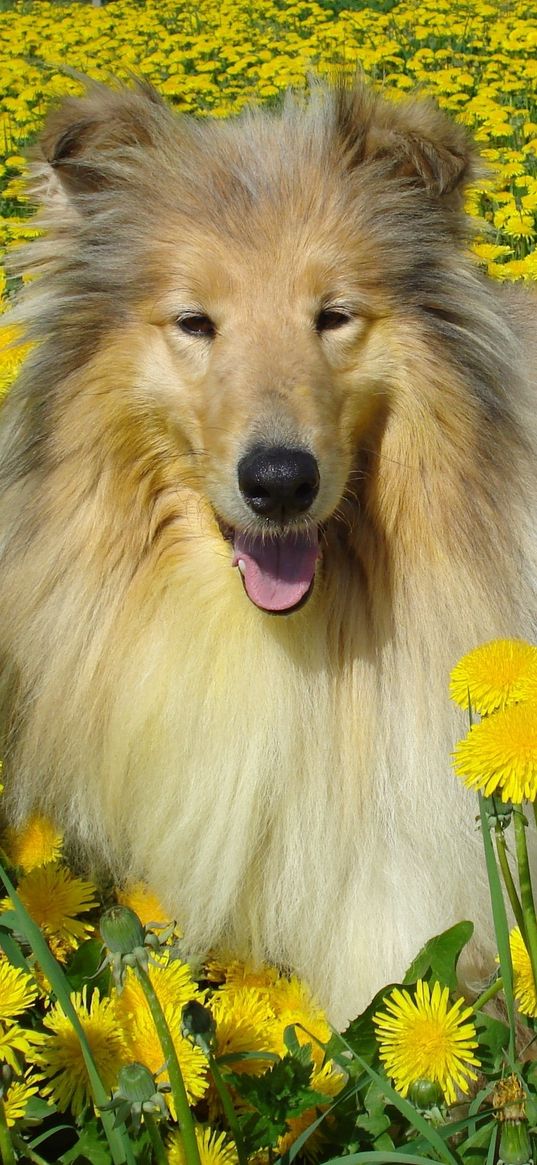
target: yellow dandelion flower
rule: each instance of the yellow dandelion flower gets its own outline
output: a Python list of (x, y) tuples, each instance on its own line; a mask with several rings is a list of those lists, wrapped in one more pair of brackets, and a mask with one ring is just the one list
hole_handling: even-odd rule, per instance
[[(148, 973), (152, 985), (163, 1008), (175, 1008), (180, 1014), (186, 1004), (194, 1000), (203, 1002), (205, 997), (192, 978), (189, 966), (177, 958), (162, 963), (150, 964)], [(134, 972), (128, 971), (124, 987), (119, 998), (121, 1009), (128, 1014), (134, 1014), (143, 1008), (149, 1009), (142, 986)]]
[(0, 1023), (0, 1064), (5, 1061), (17, 1075), (20, 1071), (20, 1057), (34, 1058), (36, 1049), (44, 1042), (44, 1036), (40, 1033), (25, 1029), (14, 1023)]
[(485, 715), (537, 696), (537, 647), (516, 639), (498, 639), (480, 646), (466, 654), (451, 671), (450, 688), (450, 697), (466, 711), (469, 696), (473, 710), (481, 715)]
[[(18, 886), (18, 894), (22, 902), (34, 920), (40, 926), (47, 938), (53, 938), (74, 949), (80, 941), (85, 939), (92, 925), (75, 917), (94, 908), (98, 905), (95, 886), (91, 882), (75, 877), (59, 864), (51, 862), (45, 865), (34, 868), (21, 879)], [(11, 907), (10, 899), (5, 899), (2, 904), (6, 909)]]
[(306, 985), (298, 977), (294, 976), (289, 979), (281, 977), (271, 990), (269, 996), (269, 1001), (278, 1021), (281, 1042), (279, 1047), (280, 1055), (285, 1053), (284, 1035), (285, 1027), (296, 1024), (295, 1033), (300, 1044), (311, 1043), (312, 1057), (316, 1065), (320, 1067), (324, 1058), (324, 1052), (320, 1044), (326, 1044), (331, 1037), (331, 1030), (325, 1014), (315, 1001)]
[(519, 805), (525, 799), (532, 801), (537, 799), (537, 702), (511, 706), (471, 727), (465, 739), (459, 742), (453, 755), (455, 773), (464, 780), (467, 787), (483, 791), (488, 796), (495, 794), (505, 802), (511, 801)]
[(535, 189), (521, 196), (521, 202), (525, 211), (533, 211), (537, 210), (537, 189)]
[(13, 1126), (15, 1122), (24, 1118), (29, 1100), (38, 1093), (38, 1088), (36, 1084), (32, 1084), (26, 1079), (15, 1079), (10, 1085), (3, 1097), (4, 1108), (8, 1126)]
[[(2, 311), (3, 317), (0, 329), (0, 352), (4, 353), (5, 351), (14, 350), (24, 344), (24, 334), (21, 326), (10, 322), (11, 317), (6, 314), (9, 302), (9, 300), (4, 299), (2, 306)], [(5, 281), (2, 288), (2, 295), (5, 291)]]
[(494, 277), (502, 281), (513, 281), (523, 279), (531, 279), (535, 278), (535, 255), (529, 254), (524, 259), (514, 260), (500, 264), (490, 264), (489, 271), (494, 265)]
[(475, 1025), (469, 1021), (473, 1010), (460, 998), (450, 1007), (448, 989), (435, 982), (432, 993), (428, 983), (419, 979), (414, 998), (408, 991), (397, 988), (384, 1001), (385, 1011), (378, 1011), (374, 1017), (381, 1059), (397, 1090), (405, 1097), (413, 1082), (424, 1077), (440, 1085), (448, 1103), (455, 1103), (457, 1088), (463, 1093), (468, 1091), (469, 1081), (477, 1078), (472, 1066), (480, 1066), (473, 1052), (477, 1045)]
[(31, 347), (29, 343), (23, 341), (21, 330), (18, 326), (2, 323), (0, 330), (0, 394), (7, 390), (15, 379), (25, 358)]
[(10, 1021), (26, 1010), (36, 998), (38, 994), (38, 988), (31, 976), (21, 969), (14, 967), (6, 960), (1, 960), (0, 965), (0, 1021)]
[(23, 827), (6, 829), (4, 841), (4, 847), (13, 865), (19, 867), (26, 873), (40, 866), (52, 861), (57, 861), (61, 852), (63, 837), (51, 821), (39, 815), (32, 815)]
[[(150, 1013), (145, 1007), (135, 1014), (127, 1014), (121, 1009), (121, 995), (118, 1001), (118, 1017), (130, 1060), (141, 1063), (163, 1082), (169, 1079), (165, 1064), (165, 1056)], [(180, 1034), (181, 1015), (179, 1010), (165, 1007), (164, 1014), (174, 1042), (180, 1064), (185, 1086), (190, 1103), (195, 1103), (203, 1097), (207, 1089), (207, 1060), (201, 1049)], [(167, 1100), (175, 1120), (176, 1116), (172, 1098), (168, 1095)]]
[[(236, 1165), (238, 1159), (235, 1145), (229, 1141), (224, 1132), (218, 1132), (210, 1127), (197, 1125), (195, 1131), (200, 1157), (201, 1165)], [(182, 1139), (180, 1133), (176, 1132), (168, 1144), (167, 1148), (169, 1165), (186, 1165), (186, 1158)]]
[(514, 990), (519, 1010), (522, 1014), (537, 1018), (537, 998), (530, 959), (519, 928), (514, 928), (510, 934), (510, 947), (513, 966), (514, 982)]
[(145, 883), (137, 882), (126, 886), (117, 893), (117, 899), (120, 904), (129, 907), (137, 915), (144, 926), (156, 923), (163, 924), (170, 921), (168, 914), (161, 905), (157, 897)]
[(214, 955), (205, 963), (206, 974), (209, 980), (216, 983), (225, 983), (228, 987), (236, 989), (243, 987), (254, 987), (267, 990), (271, 989), (278, 981), (280, 974), (276, 968), (270, 965), (259, 965), (235, 959), (222, 954), (218, 956)]
[(526, 213), (519, 212), (508, 217), (503, 225), (503, 231), (509, 238), (532, 240), (535, 235), (535, 226), (532, 214)]
[[(265, 992), (254, 988), (240, 988), (236, 990), (224, 988), (213, 996), (209, 1003), (216, 1025), (217, 1055), (239, 1054), (250, 1052), (277, 1052), (281, 1045), (280, 1034), (280, 1026), (276, 1022)], [(259, 1073), (264, 1067), (262, 1059), (240, 1061), (234, 1064), (234, 1071)]]
[[(69, 1020), (57, 1003), (47, 1015), (44, 1023), (50, 1034), (34, 1057), (40, 1068), (39, 1078), (42, 1082), (41, 1091), (43, 1095), (52, 1097), (62, 1112), (70, 1108), (77, 1116), (91, 1099), (91, 1088), (86, 1065), (78, 1038)], [(114, 999), (99, 998), (98, 991), (94, 991), (88, 1009), (86, 988), (81, 992), (72, 993), (71, 1000), (88, 1042), (97, 1068), (106, 1091), (110, 1092), (116, 1083), (119, 1071), (130, 1059), (118, 1017)]]
[(481, 259), (487, 262), (492, 262), (505, 256), (512, 254), (512, 250), (510, 246), (485, 243), (475, 243), (472, 248), (475, 254)]
[(9, 168), (22, 171), (26, 169), (28, 164), (27, 159), (21, 155), (10, 155), (4, 159), (5, 165)]

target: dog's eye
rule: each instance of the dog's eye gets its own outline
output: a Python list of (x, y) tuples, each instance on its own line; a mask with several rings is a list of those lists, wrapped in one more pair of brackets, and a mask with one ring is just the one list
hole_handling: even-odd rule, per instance
[(208, 316), (201, 313), (192, 313), (179, 316), (176, 322), (180, 330), (187, 335), (212, 339), (216, 334), (216, 328), (213, 322)]
[(315, 322), (316, 332), (321, 333), (325, 331), (335, 330), (350, 322), (352, 318), (351, 314), (343, 308), (328, 308), (320, 310)]

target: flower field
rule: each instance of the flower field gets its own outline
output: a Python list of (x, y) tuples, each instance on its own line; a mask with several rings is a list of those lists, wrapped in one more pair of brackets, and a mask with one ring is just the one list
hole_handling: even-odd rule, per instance
[[(36, 817), (21, 831), (5, 828), (0, 840), (5, 895), (0, 904), (0, 1162), (75, 1165), (268, 1165), (307, 1160), (347, 1164), (442, 1161), (449, 1165), (531, 1165), (537, 1145), (537, 1071), (515, 1035), (530, 1047), (537, 1031), (537, 923), (529, 879), (523, 803), (537, 800), (537, 647), (502, 641), (465, 658), (452, 674), (452, 699), (481, 717), (455, 751), (455, 774), (478, 792), (499, 953), (499, 972), (471, 1008), (456, 992), (456, 963), (472, 929), (466, 922), (427, 944), (401, 983), (382, 993), (342, 1036), (334, 1033), (304, 984), (273, 967), (257, 968), (217, 956), (201, 965), (183, 945), (180, 929), (167, 919), (149, 887), (96, 885), (72, 868), (62, 837), (49, 822)], [(334, 1), (238, 0), (118, 0), (102, 6), (19, 0), (0, 9), (0, 69), (4, 84), (0, 124), (0, 246), (5, 253), (36, 234), (25, 189), (26, 154), (52, 101), (81, 89), (73, 69), (101, 80), (142, 74), (181, 112), (227, 118), (252, 102), (275, 102), (287, 85), (302, 86), (308, 74), (358, 69), (394, 97), (418, 89), (473, 129), (486, 164), (481, 181), (468, 195), (468, 210), (475, 220), (475, 258), (495, 280), (537, 279), (537, 6), (520, 0), (407, 0)], [(8, 389), (25, 354), (8, 323), (0, 339), (0, 391)], [(503, 991), (505, 1023), (489, 1013), (486, 1004)], [(0, 271), (1, 311), (17, 289)], [(507, 859), (507, 830), (514, 833), (518, 883)], [(517, 926), (509, 932), (500, 884), (501, 876)]]
[[(395, 97), (412, 89), (432, 95), (441, 106), (470, 126), (480, 144), (488, 172), (468, 196), (468, 210), (476, 220), (475, 252), (492, 277), (504, 280), (537, 279), (537, 261), (534, 246), (537, 230), (537, 6), (520, 0), (470, 3), (464, 0), (421, 0), (419, 6), (404, 0), (380, 0), (325, 3), (266, 0), (255, 6), (248, 0), (203, 0), (201, 5), (164, 0), (118, 0), (97, 8), (85, 3), (59, 4), (41, 0), (17, 0), (0, 15), (0, 66), (4, 97), (0, 117), (0, 249), (8, 249), (34, 234), (24, 193), (25, 148), (35, 138), (47, 107), (65, 93), (79, 92), (79, 84), (64, 70), (77, 70), (104, 81), (140, 74), (158, 88), (179, 111), (222, 117), (233, 115), (251, 101), (273, 102), (287, 86), (302, 85), (307, 74), (358, 70)], [(7, 329), (0, 341), (0, 391), (12, 381), (24, 352), (8, 347), (14, 336)], [(0, 277), (0, 303), (6, 306), (6, 288)]]

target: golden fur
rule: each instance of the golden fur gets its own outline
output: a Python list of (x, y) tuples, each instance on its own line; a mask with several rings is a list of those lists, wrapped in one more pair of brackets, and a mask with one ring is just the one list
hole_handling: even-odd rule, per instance
[[(449, 754), (466, 721), (448, 700), (448, 671), (463, 652), (495, 635), (536, 636), (536, 423), (530, 342), (531, 296), (487, 283), (468, 253), (461, 192), (477, 166), (467, 135), (425, 101), (392, 105), (357, 84), (289, 98), (279, 113), (255, 111), (225, 123), (176, 118), (149, 89), (111, 90), (96, 86), (50, 115), (34, 180), (47, 233), (19, 257), (34, 274), (17, 310), (30, 337), (40, 341), (6, 403), (0, 437), (0, 649), (3, 665), (1, 695), (9, 812), (18, 820), (36, 807), (54, 815), (84, 847), (109, 861), (117, 876), (144, 875), (182, 926), (192, 949), (219, 944), (291, 967), (307, 978), (338, 1024), (359, 1010), (383, 983), (399, 977), (423, 940), (465, 916), (478, 924), (470, 977), (494, 950), (474, 802), (450, 772)], [(230, 530), (279, 537), (276, 527), (249, 512), (237, 484), (237, 462), (254, 443), (308, 447), (320, 466), (320, 493), (296, 528), (321, 530), (321, 558), (311, 599), (287, 618), (276, 618), (251, 603), (232, 564)], [(216, 337), (184, 334), (177, 322), (189, 311), (214, 320)], [(322, 331), (319, 313), (343, 307), (348, 320)]]

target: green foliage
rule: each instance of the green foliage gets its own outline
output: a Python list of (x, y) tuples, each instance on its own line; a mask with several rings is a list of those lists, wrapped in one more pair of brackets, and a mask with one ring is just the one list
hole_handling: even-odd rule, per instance
[(392, 1122), (391, 1116), (386, 1113), (386, 1097), (384, 1091), (373, 1081), (366, 1090), (363, 1101), (365, 1111), (356, 1117), (356, 1128), (367, 1133), (377, 1150), (394, 1150), (394, 1143), (388, 1132)]
[[(28, 964), (20, 944), (7, 926), (0, 926), (0, 948), (13, 966), (28, 970)], [(1, 917), (5, 918), (5, 914)]]
[(88, 997), (95, 988), (102, 995), (108, 993), (111, 975), (108, 966), (98, 973), (102, 961), (102, 943), (92, 938), (82, 943), (73, 954), (67, 965), (65, 973), (68, 982), (72, 990), (81, 991), (84, 986), (88, 986)]
[(474, 927), (472, 922), (464, 921), (453, 926), (441, 934), (434, 937), (427, 942), (413, 961), (404, 978), (404, 984), (413, 984), (419, 979), (439, 981), (442, 986), (447, 986), (451, 991), (455, 991), (457, 987), (457, 976), (456, 971), (459, 958), (462, 951), (473, 935)]
[(90, 1120), (84, 1125), (75, 1144), (59, 1158), (61, 1165), (112, 1165), (112, 1159), (107, 1141), (103, 1134), (102, 1127), (96, 1119)]
[[(95, 1118), (89, 1118), (81, 1130), (74, 1145), (57, 1159), (60, 1165), (113, 1165), (108, 1144), (99, 1121)], [(153, 1165), (151, 1143), (146, 1133), (142, 1130), (138, 1136), (132, 1139), (132, 1144), (135, 1155), (136, 1165)]]
[(482, 1070), (493, 1077), (500, 1074), (505, 1058), (505, 1054), (509, 1044), (509, 1027), (498, 1019), (483, 1012), (479, 1012), (476, 1019), (476, 1026), (479, 1043), (479, 1057), (481, 1062)]
[(304, 1045), (294, 1054), (288, 1054), (260, 1075), (251, 1075), (243, 1073), (228, 1073), (227, 1082), (248, 1106), (251, 1111), (239, 1116), (239, 1125), (247, 1152), (251, 1153), (274, 1145), (288, 1130), (288, 1121), (319, 1105), (326, 1105), (326, 1096), (311, 1087), (311, 1078), (313, 1070), (310, 1045)]

